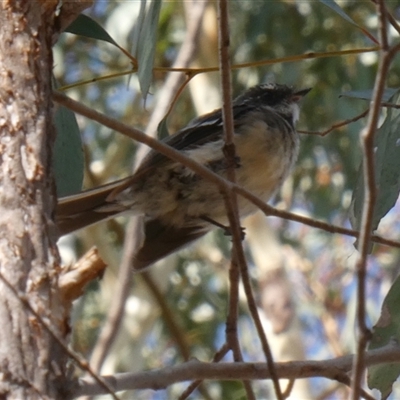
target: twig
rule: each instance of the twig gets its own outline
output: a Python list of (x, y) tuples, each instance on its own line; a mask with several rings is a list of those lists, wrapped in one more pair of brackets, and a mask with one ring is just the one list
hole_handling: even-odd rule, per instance
[[(241, 273), (243, 284), (244, 289), (249, 309), (251, 315), (261, 342), (262, 348), (265, 355), (271, 378), (274, 384), (275, 393), (279, 399), (283, 399), (283, 397), (279, 383), (279, 379), (276, 370), (270, 346), (267, 337), (263, 328), (252, 289), (250, 276), (247, 268), (242, 268)], [(238, 255), (239, 261), (242, 256), (244, 260), (244, 253)]]
[[(255, 205), (267, 216), (273, 216), (307, 225), (334, 234), (341, 234), (357, 238), (359, 237), (359, 232), (354, 230), (337, 226), (321, 221), (293, 213), (283, 210), (279, 210), (267, 204), (256, 196), (240, 186), (235, 185), (232, 189)], [(372, 235), (371, 238), (373, 242), (393, 247), (400, 248), (400, 242), (384, 238), (377, 235)]]
[[(268, 216), (270, 215), (297, 222), (323, 230), (327, 232), (342, 234), (358, 238), (359, 232), (357, 231), (333, 225), (327, 223), (274, 208), (265, 203), (255, 195), (243, 188), (230, 182), (178, 151), (163, 143), (148, 136), (139, 130), (136, 129), (98, 112), (58, 92), (53, 92), (54, 100), (79, 114), (98, 122), (114, 130), (148, 146), (169, 158), (186, 166), (205, 179), (209, 180), (211, 184), (216, 184), (222, 191), (233, 190), (254, 204)], [(389, 246), (400, 248), (400, 242), (393, 240), (383, 238), (377, 235), (371, 235), (372, 241)]]
[[(368, 47), (368, 48), (344, 50), (327, 52), (308, 52), (303, 54), (259, 61), (232, 65), (231, 69), (236, 70), (244, 68), (255, 67), (290, 62), (294, 62), (304, 60), (335, 57), (359, 54), (379, 51), (379, 47)], [(202, 73), (215, 72), (219, 71), (219, 67), (197, 68), (191, 68), (185, 67), (181, 68), (173, 67), (156, 67), (152, 69), (155, 72), (182, 72), (192, 77)], [(59, 90), (63, 91), (87, 84), (94, 83), (104, 80), (107, 80), (126, 75), (129, 75), (137, 71), (133, 69), (130, 69), (126, 71), (100, 76), (60, 87)]]
[[(183, 393), (179, 396), (178, 400), (183, 400), (187, 399), (192, 392), (201, 384), (202, 380), (196, 380), (190, 384)], [(216, 352), (213, 358), (212, 362), (215, 363), (219, 362), (229, 351), (229, 347), (227, 343), (225, 343), (221, 348), (221, 349)]]
[[(205, 363), (194, 359), (178, 366), (170, 367), (139, 373), (123, 373), (103, 378), (116, 390), (149, 389), (158, 390), (169, 386), (175, 383), (197, 379), (218, 380), (258, 380), (271, 378), (268, 366), (264, 363)], [(354, 360), (354, 354), (333, 359), (318, 361), (275, 362), (275, 366), (279, 379), (299, 379), (315, 377), (322, 377), (336, 381), (341, 381), (352, 368)], [(365, 362), (367, 366), (400, 361), (400, 347), (395, 343), (391, 343), (385, 347), (367, 352), (365, 356)], [(104, 390), (91, 379), (81, 379), (79, 388), (73, 394), (74, 396), (103, 394)]]
[[(366, 110), (354, 117), (346, 120), (335, 123), (325, 130), (320, 132), (321, 131), (310, 131), (298, 130), (298, 133), (304, 134), (321, 136), (325, 136), (332, 131), (339, 128), (343, 126), (345, 126), (353, 122), (355, 122), (369, 114), (370, 109), (369, 108)], [(400, 109), (400, 105), (385, 102), (381, 102), (381, 106), (384, 107)]]
[[(268, 59), (264, 60), (248, 62), (249, 63), (236, 64), (232, 65), (231, 69), (234, 70), (251, 67), (251, 68), (282, 63), (292, 62), (296, 62), (304, 60), (335, 57), (342, 56), (360, 54), (367, 52), (375, 52), (380, 50), (380, 47), (376, 46), (377, 47), (372, 47), (360, 49), (354, 49), (326, 52), (309, 52), (302, 54), (295, 55), (272, 59)], [(207, 67), (209, 68), (193, 69), (187, 69), (182, 72), (189, 72), (194, 75), (199, 73), (214, 72), (218, 71), (218, 67)], [(167, 68), (158, 67), (153, 69), (159, 71), (167, 70)]]
[(229, 304), (228, 313), (225, 326), (225, 330), (226, 342), (231, 350), (233, 351), (235, 361), (241, 361), (239, 356), (240, 350), (237, 333), (237, 319), (238, 315), (239, 295), (240, 270), (238, 266), (235, 262), (235, 260), (231, 260), (229, 271), (229, 281), (230, 285), (229, 290)]
[(392, 108), (396, 109), (400, 109), (400, 105), (398, 104), (389, 103), (385, 102), (381, 102), (381, 106), (384, 107)]
[(292, 390), (296, 381), (296, 379), (290, 379), (286, 388), (282, 395), (284, 399), (288, 398), (289, 397)]
[(366, 297), (366, 271), (369, 248), (372, 232), (372, 225), (377, 193), (375, 175), (374, 139), (379, 117), (381, 100), (383, 95), (384, 87), (391, 60), (389, 59), (386, 20), (386, 14), (383, 0), (377, 0), (377, 10), (379, 21), (379, 36), (381, 47), (378, 69), (374, 87), (373, 96), (371, 102), (371, 112), (369, 113), (366, 127), (361, 133), (362, 147), (364, 155), (364, 177), (365, 187), (363, 208), (360, 226), (359, 247), (359, 255), (356, 265), (358, 285), (357, 286), (357, 304), (356, 317), (358, 329), (358, 336), (356, 358), (353, 369), (352, 378), (352, 400), (358, 400), (361, 392), (361, 384), (364, 372), (365, 364), (365, 350), (371, 334), (366, 324), (365, 295)]
[(360, 119), (366, 116), (369, 112), (369, 108), (366, 110), (354, 117), (346, 120), (335, 123), (325, 130), (321, 132), (305, 131), (303, 131), (299, 130), (298, 133), (314, 135), (323, 136), (321, 137), (325, 136), (332, 131), (341, 127), (347, 125)]
[(396, 20), (391, 13), (387, 11), (387, 16), (388, 20), (395, 30), (400, 34), (400, 27)]
[[(220, 73), (223, 98), (222, 114), (224, 126), (224, 144), (223, 151), (228, 164), (227, 173), (227, 177), (230, 182), (236, 183), (235, 171), (236, 155), (235, 146), (233, 141), (234, 129), (232, 103), (231, 74), (231, 69), (229, 52), (230, 46), (230, 40), (228, 14), (228, 0), (218, 0), (219, 51)], [(229, 313), (226, 327), (227, 335), (227, 341), (233, 352), (235, 362), (243, 361), (240, 345), (237, 334), (237, 328), (239, 271), (247, 268), (244, 257), (239, 259), (238, 253), (243, 253), (242, 238), (236, 192), (223, 192), (226, 208), (227, 215), (231, 231), (233, 245), (230, 272), (231, 282), (231, 295), (229, 301)], [(247, 398), (251, 400), (256, 399), (252, 389), (250, 381), (244, 380), (243, 383), (247, 394)]]

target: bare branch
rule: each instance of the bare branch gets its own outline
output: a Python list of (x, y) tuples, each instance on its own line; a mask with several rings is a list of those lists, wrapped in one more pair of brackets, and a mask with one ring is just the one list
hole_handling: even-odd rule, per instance
[[(224, 124), (224, 146), (223, 151), (228, 164), (227, 173), (227, 177), (229, 181), (235, 183), (236, 179), (235, 176), (236, 152), (233, 140), (234, 128), (232, 105), (231, 68), (229, 51), (230, 47), (230, 40), (228, 14), (228, 0), (219, 0), (218, 5), (219, 49), (220, 73), (223, 97), (222, 115)], [(239, 285), (238, 272), (242, 270), (247, 270), (247, 265), (244, 257), (239, 256), (243, 254), (242, 239), (242, 235), (238, 210), (238, 206), (236, 193), (230, 192), (223, 192), (225, 202), (226, 210), (232, 236), (232, 255), (230, 271), (230, 277), (232, 277), (229, 304), (229, 313), (226, 327), (227, 341), (233, 352), (235, 362), (238, 362), (243, 360), (237, 333), (238, 295), (238, 289)], [(243, 383), (247, 394), (247, 398), (251, 400), (256, 399), (249, 381), (244, 380)]]
[[(176, 383), (195, 379), (220, 380), (262, 380), (271, 378), (267, 363), (205, 363), (194, 359), (178, 366), (165, 368), (139, 373), (123, 373), (103, 378), (116, 390), (149, 389), (157, 390)], [(353, 354), (333, 359), (318, 361), (299, 361), (275, 363), (276, 373), (280, 379), (299, 379), (315, 377), (323, 377), (335, 381), (342, 381), (351, 370), (354, 360)], [(383, 348), (366, 352), (365, 363), (369, 366), (384, 363), (400, 361), (400, 348), (396, 343), (391, 343)], [(79, 387), (74, 395), (78, 396), (85, 395), (96, 395), (105, 392), (91, 379), (80, 380)]]
[[(160, 141), (153, 139), (142, 132), (94, 110), (58, 92), (53, 92), (54, 100), (79, 114), (96, 121), (137, 141), (145, 144), (169, 158), (181, 163), (212, 183), (218, 185), (222, 191), (233, 190), (254, 204), (268, 216), (274, 216), (294, 221), (320, 229), (330, 233), (336, 233), (358, 238), (359, 232), (349, 229), (333, 225), (317, 220), (274, 208), (265, 203), (260, 199), (245, 189), (224, 179), (207, 168), (181, 153)], [(394, 247), (400, 248), (400, 242), (393, 240), (383, 238), (377, 235), (372, 235), (371, 238), (374, 242)]]
[[(334, 51), (318, 52), (308, 52), (303, 54), (284, 57), (251, 62), (240, 64), (235, 64), (231, 66), (231, 70), (237, 70), (245, 68), (256, 67), (268, 65), (306, 60), (345, 56), (349, 56), (353, 55), (379, 51), (379, 47), (371, 47), (359, 49), (354, 49)], [(197, 68), (160, 67), (153, 68), (153, 72), (182, 72), (191, 77), (203, 73), (215, 72), (219, 71), (219, 67)], [(62, 86), (59, 90), (66, 90), (82, 85), (95, 83), (101, 81), (132, 74), (137, 72), (134, 70), (130, 69), (121, 72), (97, 77), (73, 83), (73, 84)]]
[(340, 128), (358, 120), (364, 117), (370, 112), (369, 108), (366, 110), (354, 117), (343, 121), (338, 122), (332, 125), (328, 128), (320, 132), (304, 131), (299, 130), (298, 133), (314, 135), (323, 136), (321, 137), (325, 136), (332, 131), (336, 129)]
[[(190, 394), (200, 385), (202, 381), (201, 380), (197, 380), (193, 382), (192, 382), (183, 393), (179, 396), (178, 400), (183, 400), (187, 399)], [(216, 352), (213, 358), (212, 362), (215, 363), (220, 361), (229, 351), (229, 347), (227, 343), (225, 343), (221, 348), (221, 349)]]
[(386, 11), (383, 0), (377, 1), (377, 10), (379, 21), (379, 37), (382, 48), (380, 52), (378, 71), (376, 77), (371, 105), (371, 111), (369, 115), (366, 127), (361, 133), (362, 146), (364, 157), (364, 180), (365, 184), (364, 202), (360, 226), (359, 247), (359, 255), (356, 265), (358, 285), (357, 288), (357, 308), (356, 315), (358, 330), (358, 336), (356, 358), (352, 375), (352, 399), (357, 400), (360, 396), (361, 384), (364, 372), (365, 364), (365, 358), (364, 354), (366, 346), (371, 334), (366, 324), (366, 272), (368, 255), (372, 232), (372, 227), (377, 191), (375, 177), (374, 136), (377, 128), (380, 111), (380, 105), (383, 95), (386, 79), (391, 61), (392, 57), (388, 49), (387, 30)]

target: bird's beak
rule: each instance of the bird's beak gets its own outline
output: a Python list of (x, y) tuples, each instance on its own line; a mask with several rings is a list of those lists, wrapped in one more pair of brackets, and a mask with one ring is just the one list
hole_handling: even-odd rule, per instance
[(298, 101), (302, 99), (312, 88), (305, 88), (307, 89), (302, 89), (293, 93), (292, 101)]

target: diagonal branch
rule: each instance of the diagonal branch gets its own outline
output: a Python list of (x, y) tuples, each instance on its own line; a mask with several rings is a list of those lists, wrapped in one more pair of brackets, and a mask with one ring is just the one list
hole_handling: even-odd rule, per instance
[(380, 112), (380, 106), (383, 95), (386, 80), (392, 58), (396, 52), (399, 45), (389, 51), (388, 46), (386, 12), (383, 0), (377, 1), (377, 12), (379, 19), (379, 33), (381, 48), (378, 68), (371, 103), (371, 109), (365, 129), (361, 133), (362, 148), (364, 155), (364, 181), (366, 182), (359, 240), (359, 255), (356, 265), (358, 285), (357, 288), (357, 305), (356, 316), (359, 333), (356, 355), (353, 372), (352, 391), (352, 399), (357, 400), (360, 396), (361, 384), (364, 372), (365, 350), (370, 337), (370, 333), (366, 323), (366, 276), (367, 262), (372, 232), (372, 225), (377, 193), (375, 174), (374, 140)]
[[(53, 98), (57, 102), (77, 113), (100, 123), (132, 139), (145, 144), (162, 154), (173, 160), (181, 163), (212, 183), (217, 185), (223, 191), (233, 190), (254, 204), (268, 216), (274, 216), (297, 222), (326, 231), (330, 233), (337, 233), (358, 238), (359, 232), (357, 231), (333, 225), (317, 220), (274, 208), (270, 206), (253, 194), (245, 189), (224, 179), (207, 168), (162, 142), (148, 136), (139, 130), (125, 124), (96, 111), (58, 92), (53, 92)], [(377, 235), (372, 235), (371, 238), (374, 242), (398, 248), (400, 248), (400, 242), (393, 240), (383, 238)], [(397, 46), (391, 53), (391, 59), (397, 50)]]
[[(219, 51), (220, 73), (223, 98), (222, 114), (224, 127), (224, 144), (223, 151), (228, 164), (227, 177), (230, 182), (236, 183), (235, 164), (236, 152), (233, 140), (234, 132), (234, 126), (232, 106), (231, 67), (229, 51), (230, 49), (230, 39), (228, 15), (228, 0), (219, 0), (218, 5)], [(223, 196), (225, 201), (226, 211), (232, 235), (232, 256), (230, 270), (230, 285), (229, 312), (226, 327), (226, 339), (233, 352), (234, 360), (237, 362), (243, 361), (243, 358), (237, 333), (238, 300), (239, 282), (239, 271), (247, 269), (245, 258), (241, 256), (243, 252), (242, 239), (237, 199), (237, 193), (224, 191)], [(256, 399), (252, 389), (250, 381), (244, 379), (243, 383), (247, 394), (247, 398), (251, 400)]]

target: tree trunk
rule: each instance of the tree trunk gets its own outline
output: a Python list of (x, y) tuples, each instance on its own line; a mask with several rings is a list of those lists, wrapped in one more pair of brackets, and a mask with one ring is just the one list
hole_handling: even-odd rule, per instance
[[(52, 123), (51, 79), (52, 63), (51, 45), (55, 27), (57, 1), (33, 1), (1, 0), (0, 6), (0, 229), (0, 399), (62, 398), (65, 377), (66, 355), (53, 335), (45, 328), (44, 323), (52, 327), (59, 337), (65, 337), (67, 329), (65, 312), (56, 289), (59, 264), (55, 232), (51, 221), (54, 203), (51, 161), (51, 152), (55, 134)], [(24, 298), (36, 312), (36, 316), (28, 307)], [(15, 289), (10, 289), (7, 282)]]

